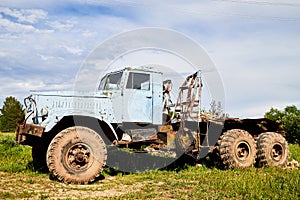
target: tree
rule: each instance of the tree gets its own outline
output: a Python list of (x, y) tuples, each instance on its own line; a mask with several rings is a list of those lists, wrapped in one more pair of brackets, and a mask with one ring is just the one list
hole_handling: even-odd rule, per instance
[(227, 117), (228, 115), (229, 114), (224, 114), (223, 112), (223, 108), (221, 103), (219, 100), (218, 103), (214, 100), (212, 100), (210, 104), (210, 107), (209, 112), (212, 116), (217, 117)]
[(279, 109), (272, 108), (267, 112), (265, 114), (265, 118), (272, 120), (280, 124), (283, 129), (283, 130), (287, 132), (287, 136), (286, 138), (289, 143), (296, 143), (300, 144), (300, 110), (296, 108), (298, 107), (294, 106), (289, 106), (285, 107), (283, 111), (277, 110)]
[(0, 131), (5, 132), (14, 131), (18, 123), (23, 119), (24, 115), (24, 114), (21, 103), (14, 97), (10, 96), (5, 99), (3, 107), (0, 110), (0, 111), (2, 115), (0, 117)]

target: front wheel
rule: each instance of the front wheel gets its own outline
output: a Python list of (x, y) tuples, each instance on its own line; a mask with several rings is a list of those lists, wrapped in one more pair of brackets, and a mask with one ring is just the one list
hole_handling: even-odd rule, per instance
[(53, 139), (50, 144), (47, 151), (47, 165), (52, 176), (63, 182), (81, 184), (86, 184), (92, 182), (99, 176), (103, 169), (105, 165), (107, 157), (107, 152), (105, 144), (102, 138), (94, 131), (88, 128), (79, 126), (75, 126), (66, 129), (57, 134)]
[(288, 144), (283, 136), (277, 133), (273, 132), (267, 132), (260, 134), (257, 140), (257, 150), (258, 148), (257, 157), (257, 163), (258, 167), (268, 166), (275, 167), (285, 167), (287, 164), (289, 157), (289, 153)]

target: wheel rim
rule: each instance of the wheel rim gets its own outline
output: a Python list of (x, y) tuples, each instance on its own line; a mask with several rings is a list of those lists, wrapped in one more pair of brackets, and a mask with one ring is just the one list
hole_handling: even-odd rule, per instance
[(272, 159), (278, 162), (279, 161), (282, 159), (284, 153), (284, 149), (281, 144), (278, 143), (274, 145), (273, 146), (271, 150), (271, 155)]
[(69, 168), (76, 171), (82, 171), (87, 169), (90, 165), (92, 161), (91, 151), (89, 147), (86, 144), (82, 143), (76, 143), (69, 147), (69, 148), (66, 153), (65, 160), (68, 167)]
[(247, 160), (247, 159), (251, 153), (251, 151), (250, 147), (248, 143), (244, 141), (243, 141), (239, 143), (238, 143), (236, 147), (236, 156), (240, 161), (244, 161)]

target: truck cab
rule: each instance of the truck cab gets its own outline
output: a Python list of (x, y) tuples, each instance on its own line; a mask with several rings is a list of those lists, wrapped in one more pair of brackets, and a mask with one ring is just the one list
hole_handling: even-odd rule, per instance
[(99, 88), (99, 92), (102, 93), (112, 92), (113, 94), (112, 98), (114, 113), (118, 123), (129, 122), (137, 122), (141, 123), (162, 124), (162, 104), (163, 100), (162, 89), (162, 73), (157, 70), (153, 68), (147, 67), (141, 67), (137, 68), (126, 68), (122, 70), (109, 73), (102, 78), (100, 82)]

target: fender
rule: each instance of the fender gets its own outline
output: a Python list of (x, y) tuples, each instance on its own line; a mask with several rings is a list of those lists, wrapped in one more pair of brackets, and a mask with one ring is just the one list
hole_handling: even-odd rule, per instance
[[(60, 123), (64, 123), (64, 119), (65, 121), (67, 119), (69, 121), (71, 120), (66, 118), (71, 118), (73, 119), (71, 123), (74, 125), (87, 126), (91, 128), (92, 129), (96, 129), (96, 128), (101, 126), (101, 124), (99, 124), (99, 120), (102, 124), (102, 125), (106, 125), (110, 130), (112, 134), (111, 136), (106, 133), (105, 134), (107, 137), (112, 139), (112, 136), (113, 134), (114, 139), (118, 140), (118, 136), (111, 123), (109, 123), (106, 119), (100, 118), (95, 117), (94, 113), (85, 113), (83, 116), (82, 113), (69, 112), (67, 111), (54, 116), (49, 116), (46, 120), (42, 122), (41, 126), (45, 127), (44, 133), (45, 132), (50, 132), (56, 128)], [(64, 126), (69, 126), (67, 125), (61, 125)]]

